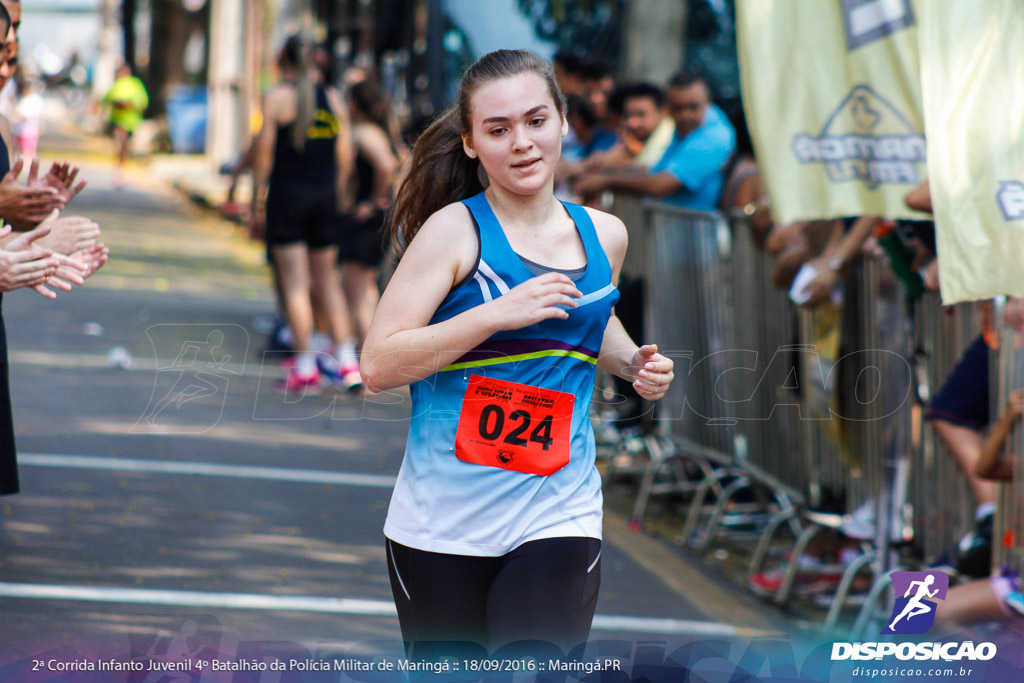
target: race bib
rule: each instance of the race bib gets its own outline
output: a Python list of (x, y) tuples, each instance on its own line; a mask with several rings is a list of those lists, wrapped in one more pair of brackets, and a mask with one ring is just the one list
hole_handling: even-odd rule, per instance
[(464, 399), (457, 429), (455, 451), (457, 457), (465, 462), (536, 475), (548, 476), (564, 467), (570, 459), (571, 424), (575, 397), (571, 394), (502, 380), (471, 375)]

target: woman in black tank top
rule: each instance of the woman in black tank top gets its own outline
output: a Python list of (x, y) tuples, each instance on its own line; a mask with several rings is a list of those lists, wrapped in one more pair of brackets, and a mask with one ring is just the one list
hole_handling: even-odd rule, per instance
[(399, 161), (387, 130), (390, 102), (375, 81), (368, 79), (352, 85), (349, 98), (353, 123), (353, 134), (356, 153), (356, 185), (354, 210), (346, 225), (340, 248), (339, 259), (342, 265), (342, 284), (357, 336), (361, 341), (369, 328), (378, 299), (377, 283), (380, 264), (384, 255), (384, 215), (391, 202), (395, 176), (399, 167)]
[[(335, 267), (340, 226), (339, 209), (344, 200), (352, 165), (352, 149), (347, 114), (339, 94), (319, 83), (319, 75), (311, 63), (310, 45), (297, 35), (287, 41), (279, 59), (282, 83), (265, 95), (263, 107), (264, 124), (255, 145), (252, 233), (266, 237), (285, 312), (294, 334), (296, 356), (285, 377), (274, 389), (287, 393), (318, 393), (322, 368), (331, 382), (336, 378), (335, 363), (320, 363), (312, 348), (313, 308), (311, 293), (316, 299), (335, 345), (334, 353), (350, 336), (349, 323)], [(268, 181), (265, 212), (260, 211), (261, 194)]]

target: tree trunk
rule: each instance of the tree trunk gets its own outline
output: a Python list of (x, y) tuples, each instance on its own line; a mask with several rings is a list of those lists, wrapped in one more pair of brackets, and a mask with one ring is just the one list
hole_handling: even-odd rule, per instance
[(681, 1), (649, 0), (630, 0), (626, 5), (625, 27), (622, 51), (622, 67), (624, 77), (628, 79), (641, 79), (663, 86), (672, 75), (683, 67), (685, 55), (685, 38), (687, 3)]
[(146, 84), (150, 99), (150, 107), (147, 114), (150, 118), (163, 115), (166, 110), (166, 103), (170, 88), (186, 81), (182, 57), (189, 35), (190, 24), (188, 14), (180, 0), (152, 0), (151, 11), (152, 29), (151, 56), (149, 68), (149, 78)]
[(134, 74), (139, 74), (136, 61), (136, 46), (135, 23), (137, 12), (137, 4), (136, 0), (122, 0), (121, 9), (121, 18), (123, 37), (123, 50), (124, 58)]

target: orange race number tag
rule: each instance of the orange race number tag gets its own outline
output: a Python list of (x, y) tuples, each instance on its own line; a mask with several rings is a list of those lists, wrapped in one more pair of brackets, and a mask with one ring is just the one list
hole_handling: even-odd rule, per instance
[(456, 436), (455, 453), (461, 461), (547, 477), (565, 466), (570, 459), (571, 424), (575, 397), (571, 394), (472, 374), (463, 402)]

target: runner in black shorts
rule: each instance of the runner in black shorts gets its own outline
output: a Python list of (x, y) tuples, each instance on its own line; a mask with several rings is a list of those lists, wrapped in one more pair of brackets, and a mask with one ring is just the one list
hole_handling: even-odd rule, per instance
[(342, 265), (342, 284), (357, 336), (361, 341), (369, 328), (378, 299), (377, 283), (380, 265), (384, 255), (384, 223), (385, 211), (390, 205), (395, 175), (399, 167), (398, 157), (387, 131), (390, 103), (375, 80), (368, 79), (353, 85), (349, 93), (356, 153), (355, 168), (357, 184), (354, 211), (347, 222), (340, 246), (339, 260)]
[[(253, 210), (254, 234), (264, 232), (277, 275), (284, 307), (294, 336), (295, 358), (286, 378), (274, 387), (283, 392), (318, 393), (320, 380), (316, 353), (312, 351), (313, 313), (312, 297), (317, 298), (337, 349), (349, 336), (348, 323), (335, 266), (340, 228), (339, 202), (345, 195), (353, 158), (347, 114), (339, 94), (321, 84), (318, 71), (310, 65), (311, 46), (298, 35), (288, 39), (279, 59), (282, 83), (264, 97), (264, 125), (255, 143)], [(265, 217), (262, 221), (258, 202), (269, 175)]]

